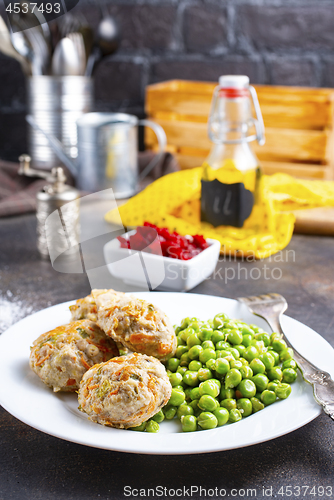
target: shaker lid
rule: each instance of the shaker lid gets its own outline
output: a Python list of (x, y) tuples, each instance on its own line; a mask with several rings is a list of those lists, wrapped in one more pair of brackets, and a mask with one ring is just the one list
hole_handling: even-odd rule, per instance
[(224, 75), (219, 77), (219, 86), (222, 88), (230, 88), (243, 89), (248, 88), (249, 84), (249, 77), (245, 75)]

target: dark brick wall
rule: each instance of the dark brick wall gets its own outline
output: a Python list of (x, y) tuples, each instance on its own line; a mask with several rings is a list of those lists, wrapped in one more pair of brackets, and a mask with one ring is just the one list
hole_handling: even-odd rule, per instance
[[(102, 61), (95, 74), (96, 110), (121, 110), (143, 116), (143, 109), (145, 86), (149, 83), (175, 78), (215, 81), (222, 73), (247, 73), (253, 83), (314, 86), (334, 86), (334, 0), (105, 0), (109, 12), (117, 18), (122, 28), (122, 40), (120, 50), (113, 56)], [(0, 157), (7, 159), (16, 159), (18, 154), (26, 150), (25, 101), (25, 83), (19, 65), (0, 54)], [(99, 21), (99, 11), (94, 0), (81, 0), (75, 11), (82, 11), (95, 28)]]

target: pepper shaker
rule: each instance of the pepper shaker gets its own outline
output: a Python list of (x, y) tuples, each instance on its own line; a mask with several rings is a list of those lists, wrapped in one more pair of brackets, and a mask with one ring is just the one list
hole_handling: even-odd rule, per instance
[[(66, 184), (66, 177), (63, 168), (59, 167), (52, 168), (51, 172), (33, 169), (30, 165), (31, 161), (31, 156), (23, 154), (19, 157), (20, 165), (19, 174), (31, 177), (37, 177), (44, 178), (46, 182), (45, 186), (37, 193), (36, 198), (37, 234), (37, 247), (42, 257), (47, 259), (50, 255), (60, 255), (65, 252), (76, 248), (79, 242), (79, 198), (80, 194), (78, 190), (73, 187)], [(48, 216), (58, 209), (61, 224), (63, 228), (62, 234), (46, 234), (46, 230), (45, 223)]]

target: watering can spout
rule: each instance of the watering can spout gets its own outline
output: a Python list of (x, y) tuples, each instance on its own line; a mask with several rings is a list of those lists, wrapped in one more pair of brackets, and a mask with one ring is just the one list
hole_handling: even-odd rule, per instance
[(67, 155), (64, 150), (62, 143), (54, 136), (50, 134), (41, 128), (33, 117), (32, 115), (27, 115), (26, 120), (32, 128), (44, 135), (44, 136), (48, 141), (50, 146), (59, 159), (67, 168), (75, 180), (78, 174), (76, 165), (74, 163)]

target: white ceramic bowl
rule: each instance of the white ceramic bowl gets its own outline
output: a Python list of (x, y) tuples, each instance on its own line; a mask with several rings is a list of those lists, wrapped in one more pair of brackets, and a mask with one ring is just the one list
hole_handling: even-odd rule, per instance
[[(187, 291), (192, 289), (212, 274), (215, 269), (219, 257), (220, 249), (220, 242), (213, 239), (206, 240), (210, 246), (191, 259), (186, 261), (171, 258), (145, 252), (140, 252), (122, 248), (120, 243), (116, 238), (108, 242), (104, 247), (104, 256), (109, 272), (115, 277), (120, 279), (129, 284), (140, 286), (152, 290)], [(135, 233), (135, 230), (125, 233), (130, 236)]]

